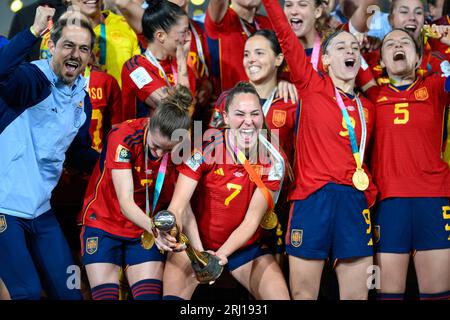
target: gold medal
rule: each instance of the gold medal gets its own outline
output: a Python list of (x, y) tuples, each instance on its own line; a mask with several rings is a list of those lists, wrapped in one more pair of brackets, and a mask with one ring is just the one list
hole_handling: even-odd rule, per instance
[(268, 210), (264, 215), (261, 221), (260, 226), (264, 229), (269, 230), (273, 229), (277, 226), (278, 222), (278, 219), (276, 213), (272, 210)]
[(361, 191), (365, 191), (368, 188), (369, 184), (369, 178), (362, 168), (360, 169), (357, 168), (352, 177), (352, 181), (354, 185), (357, 189)]
[(148, 250), (152, 248), (155, 242), (155, 238), (154, 238), (153, 234), (150, 233), (146, 231), (144, 231), (141, 236), (141, 244), (144, 249)]

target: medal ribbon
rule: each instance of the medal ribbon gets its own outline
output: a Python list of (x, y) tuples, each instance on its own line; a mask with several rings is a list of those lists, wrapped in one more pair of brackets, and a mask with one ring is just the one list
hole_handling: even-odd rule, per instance
[(269, 151), (276, 161), (276, 163), (281, 163), (282, 167), (282, 175), (280, 180), (280, 184), (279, 188), (275, 194), (275, 197), (274, 204), (276, 204), (278, 200), (281, 191), (285, 173), (285, 163), (284, 159), (278, 151), (273, 146), (264, 136), (260, 134), (259, 138), (261, 142)]
[(360, 147), (358, 148), (355, 131), (351, 123), (349, 115), (338, 90), (335, 87), (335, 96), (344, 118), (349, 134), (350, 144), (351, 142), (352, 153), (355, 159), (357, 169), (361, 169), (364, 158), (365, 147), (366, 141), (367, 131), (366, 124), (363, 111), (362, 106), (360, 99), (356, 95), (356, 99), (361, 125), (361, 140)]
[(320, 36), (317, 35), (315, 39), (312, 53), (311, 60), (311, 64), (312, 64), (315, 71), (317, 71), (318, 67), (319, 57), (321, 44), (321, 40)]
[[(247, 36), (248, 38), (251, 34), (247, 28), (244, 21), (242, 20), (244, 19), (239, 18), (240, 23), (243, 30)], [(256, 20), (254, 20), (255, 28), (256, 30), (260, 30), (260, 27)]]
[(102, 19), (100, 24), (100, 28), (99, 47), (100, 55), (99, 60), (99, 64), (103, 66), (106, 64), (106, 27), (104, 21), (103, 14), (101, 14)]
[(167, 167), (168, 157), (167, 152), (163, 157), (160, 164), (156, 181), (154, 190), (154, 194), (152, 208), (151, 212), (150, 212), (148, 180), (148, 134), (149, 134), (148, 129), (148, 125), (145, 131), (146, 131), (144, 136), (147, 137), (144, 142), (145, 146), (145, 174), (147, 183), (146, 184), (146, 213), (150, 218), (150, 213), (155, 211), (156, 206), (158, 201), (164, 180)]
[[(145, 52), (145, 55), (150, 62), (152, 64), (156, 67), (158, 68), (158, 69), (162, 74), (168, 86), (170, 87), (172, 86), (169, 81), (167, 76), (164, 70), (159, 62), (148, 48)], [(173, 66), (171, 64), (172, 72), (174, 72), (174, 78), (175, 76), (176, 78), (176, 71), (175, 73), (174, 70)]]
[(274, 206), (274, 202), (272, 196), (269, 191), (267, 187), (265, 186), (260, 177), (257, 173), (241, 150), (239, 150), (235, 145), (233, 148), (234, 152), (237, 157), (238, 161), (242, 164), (252, 180), (253, 180), (262, 193), (264, 197), (266, 200), (268, 206), (268, 210), (273, 210)]
[(268, 99), (267, 99), (262, 107), (263, 112), (264, 116), (266, 116), (269, 110), (275, 96), (277, 89), (275, 88), (272, 92)]
[(195, 40), (196, 45), (198, 53), (199, 58), (201, 62), (204, 66), (205, 73), (208, 78), (209, 76), (209, 71), (206, 62), (205, 58), (201, 41), (198, 33), (191, 21), (189, 21), (190, 28)]

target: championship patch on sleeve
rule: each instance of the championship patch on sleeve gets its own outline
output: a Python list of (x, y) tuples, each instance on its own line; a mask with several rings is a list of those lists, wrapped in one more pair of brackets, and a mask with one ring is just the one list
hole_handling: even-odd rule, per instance
[(139, 89), (142, 89), (145, 85), (149, 84), (153, 80), (149, 73), (142, 67), (138, 67), (137, 69), (130, 73), (130, 77)]
[(114, 159), (115, 162), (129, 163), (131, 159), (131, 152), (125, 147), (119, 144), (116, 150), (116, 151)]
[(195, 151), (192, 155), (186, 162), (186, 164), (191, 170), (196, 171), (200, 166), (202, 162), (203, 158), (201, 152), (197, 151)]

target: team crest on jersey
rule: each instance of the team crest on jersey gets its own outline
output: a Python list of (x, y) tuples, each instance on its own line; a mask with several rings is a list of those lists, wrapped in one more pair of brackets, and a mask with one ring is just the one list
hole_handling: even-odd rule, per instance
[(131, 152), (125, 147), (119, 144), (116, 150), (115, 156), (114, 159), (115, 162), (123, 162), (125, 163), (130, 162), (131, 158)]
[(303, 230), (301, 229), (293, 229), (291, 230), (291, 234), (290, 241), (292, 246), (297, 248), (301, 246), (303, 239)]
[(280, 110), (274, 110), (272, 118), (272, 123), (277, 127), (281, 127), (285, 125), (286, 119), (286, 111)]
[(7, 224), (5, 215), (0, 215), (0, 233), (3, 233), (7, 228)]
[(239, 172), (234, 172), (233, 175), (238, 178), (242, 177), (245, 175), (243, 173)]
[(196, 171), (200, 166), (202, 162), (203, 157), (200, 151), (195, 151), (194, 152), (191, 157), (187, 160), (186, 165), (194, 171)]
[(414, 93), (416, 100), (423, 101), (427, 100), (429, 97), (428, 92), (426, 87), (422, 87), (414, 92)]
[(375, 225), (374, 228), (374, 237), (375, 243), (379, 243), (381, 236), (380, 229), (380, 225)]
[(91, 238), (87, 238), (86, 243), (86, 252), (90, 255), (94, 254), (98, 249), (98, 237), (89, 237)]

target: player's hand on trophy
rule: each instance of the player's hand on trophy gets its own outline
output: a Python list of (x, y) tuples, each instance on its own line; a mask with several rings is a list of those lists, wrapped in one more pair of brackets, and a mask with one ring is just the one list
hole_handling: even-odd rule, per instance
[(185, 244), (183, 244), (177, 243), (177, 239), (169, 232), (163, 231), (156, 228), (154, 230), (155, 238), (155, 242), (159, 250), (178, 252), (182, 251), (186, 248)]

